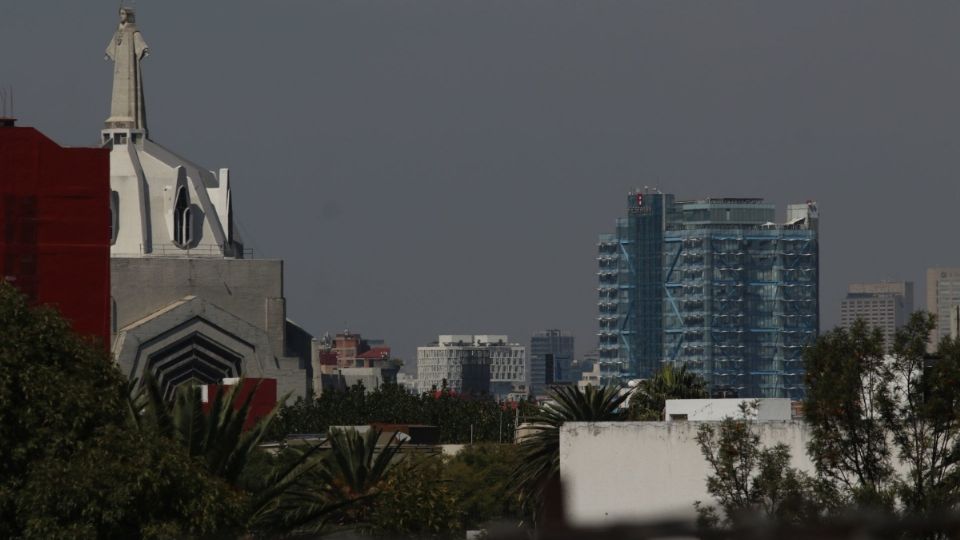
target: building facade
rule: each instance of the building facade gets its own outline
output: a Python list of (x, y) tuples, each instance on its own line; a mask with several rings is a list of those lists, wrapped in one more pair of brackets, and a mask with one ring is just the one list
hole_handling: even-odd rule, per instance
[(574, 347), (574, 336), (557, 329), (550, 329), (533, 334), (530, 344), (530, 382), (531, 392), (536, 396), (543, 396), (551, 385), (560, 383), (571, 384), (579, 380), (579, 373), (573, 373)]
[(417, 349), (417, 383), (420, 391), (424, 392), (446, 388), (458, 393), (489, 394), (501, 399), (506, 399), (529, 394), (528, 388), (525, 346), (509, 342), (507, 335), (440, 335), (437, 342)]
[(13, 118), (0, 118), (0, 260), (0, 278), (16, 287), (34, 302), (54, 306), (70, 322), (74, 330), (97, 341), (103, 347), (110, 347), (110, 223), (108, 204), (110, 189), (109, 151), (97, 148), (63, 148), (32, 127), (16, 127)]
[(927, 269), (926, 278), (926, 294), (927, 298), (926, 307), (927, 311), (936, 315), (937, 325), (931, 337), (929, 347), (931, 353), (943, 338), (950, 336), (950, 327), (951, 315), (953, 306), (960, 305), (960, 268), (952, 267), (935, 267)]
[(912, 282), (856, 283), (849, 285), (847, 296), (841, 301), (840, 326), (848, 329), (856, 320), (861, 319), (872, 328), (879, 328), (883, 331), (886, 348), (892, 346), (896, 330), (904, 325), (913, 311), (914, 297)]
[(225, 378), (247, 377), (276, 379), (280, 395), (302, 396), (309, 392), (312, 336), (286, 318), (282, 261), (249, 259), (235, 227), (228, 169), (208, 170), (151, 140), (147, 128), (141, 63), (150, 52), (137, 27), (132, 8), (121, 8), (119, 27), (107, 46), (107, 57), (114, 62), (111, 113), (101, 133), (102, 146), (109, 150), (110, 184), (109, 201), (113, 353), (122, 370), (132, 378), (155, 377), (167, 396), (179, 385), (219, 384)]
[(644, 378), (651, 376), (665, 362), (681, 364), (702, 375), (711, 387), (729, 389), (741, 397), (802, 397), (803, 391), (802, 348), (817, 336), (819, 321), (818, 209), (814, 202), (787, 206), (787, 221), (776, 224), (776, 206), (754, 198), (717, 198), (678, 202), (672, 194), (634, 192), (627, 195), (628, 216), (618, 219), (616, 233), (601, 236), (598, 245), (598, 307), (600, 364), (604, 374)]

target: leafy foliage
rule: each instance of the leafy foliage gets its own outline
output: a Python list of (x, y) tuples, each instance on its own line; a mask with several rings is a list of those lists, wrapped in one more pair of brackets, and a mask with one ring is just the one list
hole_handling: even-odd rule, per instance
[(522, 465), (522, 456), (517, 445), (485, 443), (466, 447), (450, 459), (445, 466), (444, 475), (463, 512), (463, 522), (469, 528), (478, 528), (491, 521), (510, 519), (518, 520), (523, 516), (519, 498), (511, 482), (513, 471)]
[[(293, 405), (282, 407), (267, 438), (280, 439), (289, 434), (323, 433), (331, 426), (364, 425), (372, 423), (403, 423), (437, 425), (440, 429), (440, 442), (444, 444), (460, 444), (474, 442), (508, 442), (512, 440), (517, 415), (515, 410), (490, 398), (473, 398), (457, 395), (445, 390), (417, 395), (411, 394), (398, 385), (384, 385), (368, 392), (362, 385), (356, 385), (343, 392), (326, 392), (314, 400), (297, 400)], [(534, 407), (520, 403), (520, 416)]]
[(878, 397), (880, 416), (899, 460), (907, 466), (906, 475), (899, 475), (893, 484), (899, 503), (907, 514), (924, 517), (945, 511), (956, 511), (960, 505), (960, 383), (960, 342), (947, 338), (940, 344), (936, 358), (927, 357), (926, 348), (929, 335), (936, 326), (932, 314), (916, 314), (896, 336), (891, 355), (881, 370), (882, 390)]
[(337, 527), (353, 526), (368, 527), (374, 499), (378, 496), (389, 477), (401, 445), (394, 434), (378, 449), (379, 430), (372, 429), (364, 433), (350, 430), (332, 430), (325, 444), (312, 448), (309, 452), (319, 452), (320, 459), (281, 498), (285, 523), (292, 530), (303, 532), (317, 532), (329, 525)]
[(649, 379), (641, 381), (632, 394), (629, 400), (629, 420), (646, 420), (659, 421), (664, 420), (664, 414), (667, 399), (693, 399), (709, 397), (705, 380), (698, 374), (688, 371), (686, 365), (682, 365), (678, 368), (671, 363), (665, 363), (659, 372)]
[(834, 507), (836, 502), (829, 486), (790, 466), (790, 449), (782, 443), (769, 448), (761, 447), (759, 434), (752, 430), (749, 420), (750, 406), (746, 405), (741, 408), (743, 415), (741, 419), (726, 418), (717, 426), (702, 423), (698, 429), (697, 442), (712, 472), (707, 479), (707, 491), (718, 501), (722, 515), (715, 508), (697, 503), (697, 510), (702, 524), (711, 527), (735, 525), (744, 518), (753, 519), (757, 515), (786, 524), (807, 524), (823, 517), (826, 509)]
[[(941, 342), (935, 355), (926, 353), (929, 334), (935, 326), (933, 314), (915, 313), (904, 327), (899, 330), (887, 356), (882, 334), (859, 321), (849, 330), (837, 329), (821, 337), (807, 353), (808, 398), (804, 404), (812, 435), (808, 450), (822, 478), (830, 482), (855, 506), (901, 512), (904, 516), (924, 519), (960, 508), (960, 384), (960, 343), (949, 338)], [(901, 466), (894, 468), (893, 459), (898, 459)]]
[(393, 538), (463, 538), (463, 519), (469, 516), (468, 509), (464, 506), (454, 483), (445, 479), (445, 467), (442, 457), (435, 455), (410, 455), (397, 464), (381, 485), (379, 493), (371, 504), (369, 531), (376, 535), (383, 535)]
[(206, 536), (232, 530), (245, 496), (213, 477), (169, 439), (156, 434), (128, 430), (127, 383), (105, 350), (76, 336), (56, 312), (47, 308), (31, 308), (22, 295), (8, 284), (0, 283), (0, 537), (50, 538), (63, 537), (101, 537), (105, 538)]
[(34, 466), (28, 481), (17, 496), (18, 516), (25, 517), (24, 536), (38, 538), (194, 538), (241, 533), (247, 496), (207, 473), (203, 464), (188, 457), (175, 442), (110, 425), (68, 458), (45, 459)]
[(837, 485), (858, 505), (891, 509), (894, 503), (891, 485), (893, 469), (890, 463), (891, 451), (879, 407), (884, 390), (883, 373), (885, 369), (883, 336), (879, 329), (869, 330), (865, 323), (858, 321), (850, 329), (838, 328), (820, 337), (806, 352), (807, 398), (804, 403), (804, 414), (812, 435), (808, 450), (820, 476)]
[(211, 473), (235, 484), (270, 424), (274, 413), (262, 418), (245, 430), (256, 386), (241, 399), (242, 382), (217, 393), (205, 412), (199, 388), (178, 388), (172, 401), (165, 400), (155, 379), (149, 376), (131, 400), (133, 424), (142, 429), (151, 429), (182, 444), (190, 456), (202, 457)]

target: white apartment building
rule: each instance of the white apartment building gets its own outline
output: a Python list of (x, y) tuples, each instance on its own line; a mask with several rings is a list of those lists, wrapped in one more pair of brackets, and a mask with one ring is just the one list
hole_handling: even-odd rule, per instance
[(509, 342), (507, 335), (440, 335), (436, 343), (417, 349), (418, 388), (422, 392), (445, 387), (455, 392), (472, 393), (490, 393), (502, 397), (520, 392), (527, 394), (527, 363), (525, 346)]

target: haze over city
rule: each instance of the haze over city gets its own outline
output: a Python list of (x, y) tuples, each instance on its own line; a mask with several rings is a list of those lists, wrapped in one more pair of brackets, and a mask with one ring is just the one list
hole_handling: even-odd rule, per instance
[[(650, 184), (685, 199), (718, 196), (762, 197), (779, 206), (816, 199), (820, 208), (821, 329), (837, 324), (839, 301), (848, 282), (888, 279), (914, 281), (922, 308), (924, 268), (960, 264), (949, 222), (958, 201), (960, 94), (960, 5), (944, 2), (464, 2), (444, 0), (409, 2), (139, 2), (136, 14), (153, 52), (143, 63), (151, 134), (173, 149), (185, 149), (208, 168), (231, 167), (236, 215), (247, 245), (258, 257), (283, 258), (289, 317), (317, 335), (349, 329), (386, 340), (412, 368), (416, 348), (444, 333), (503, 333), (522, 343), (543, 327), (573, 331), (579, 355), (596, 346), (596, 241), (625, 211), (627, 191)], [(35, 2), (7, 0), (0, 7), (0, 85), (13, 86), (21, 125), (39, 126), (64, 145), (95, 146), (110, 104), (111, 67), (100, 54), (115, 26), (115, 2)]]

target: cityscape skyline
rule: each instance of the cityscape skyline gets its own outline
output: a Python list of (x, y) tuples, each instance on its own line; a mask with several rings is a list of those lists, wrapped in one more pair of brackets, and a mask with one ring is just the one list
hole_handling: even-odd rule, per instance
[[(821, 17), (813, 7), (774, 5), (752, 11), (734, 6), (694, 15), (681, 6), (588, 8), (424, 3), (407, 10), (384, 3), (381, 12), (344, 4), (297, 6), (297, 16), (245, 2), (198, 5), (176, 2), (138, 7), (144, 29), (181, 26), (181, 35), (149, 34), (158, 51), (144, 67), (154, 132), (174, 147), (189, 148), (208, 166), (230, 163), (241, 225), (258, 257), (284, 258), (290, 317), (316, 334), (348, 328), (388, 340), (405, 361), (439, 333), (504, 333), (522, 341), (544, 327), (573, 331), (579, 358), (596, 344), (594, 261), (596, 235), (611, 228), (625, 193), (647, 183), (686, 198), (733, 195), (762, 197), (777, 205), (814, 198), (828, 217), (822, 224), (821, 330), (837, 325), (840, 300), (848, 282), (912, 280), (923, 298), (926, 267), (960, 265), (960, 255), (938, 249), (950, 239), (936, 220), (956, 205), (956, 141), (949, 132), (960, 112), (951, 98), (960, 89), (951, 32), (960, 18), (956, 7), (910, 9), (880, 2), (865, 14), (851, 8)], [(64, 145), (93, 145), (109, 107), (110, 64), (99, 58), (115, 7), (15, 1), (0, 6), (0, 44), (21, 53), (0, 58), (1, 83), (15, 87), (20, 125), (38, 127)], [(52, 38), (23, 49), (40, 28)], [(431, 50), (440, 33), (451, 50)], [(285, 75), (296, 76), (287, 88), (274, 84)], [(535, 26), (539, 32), (536, 44), (523, 37)], [(209, 48), (213, 54), (191, 55), (193, 48)], [(709, 66), (724, 57), (722, 74)], [(52, 5), (63, 16), (47, 17)]]

